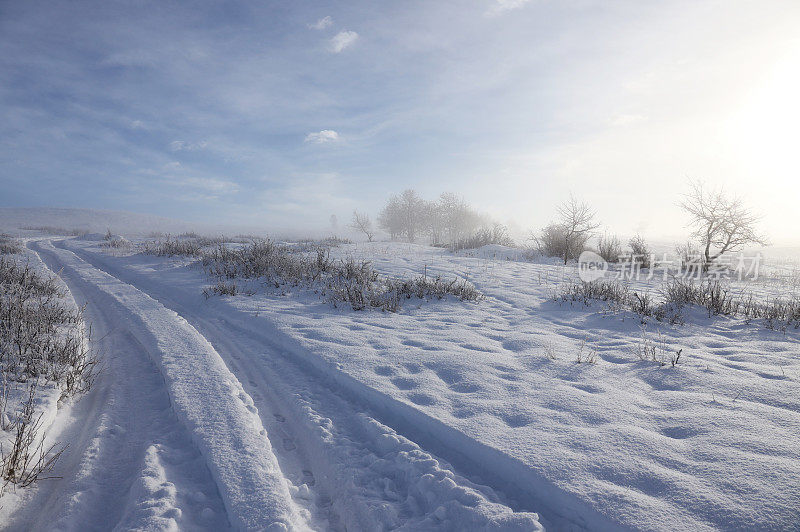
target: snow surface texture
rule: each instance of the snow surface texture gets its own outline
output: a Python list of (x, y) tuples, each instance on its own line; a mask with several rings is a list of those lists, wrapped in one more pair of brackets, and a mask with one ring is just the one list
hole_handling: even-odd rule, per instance
[[(95, 242), (74, 240), (32, 243), (51, 267), (60, 270), (79, 302), (88, 300), (105, 335), (118, 340), (104, 348), (118, 355), (97, 389), (76, 405), (61, 439), (72, 442), (72, 452), (61, 464), (64, 483), (42, 484), (14, 514), (18, 528), (49, 528), (45, 523), (59, 522), (61, 529), (162, 528), (240, 528), (249, 518), (299, 529), (534, 530), (542, 525), (554, 530), (796, 530), (800, 524), (800, 344), (796, 329), (783, 334), (743, 320), (690, 315), (685, 326), (651, 322), (643, 332), (636, 316), (550, 301), (566, 271), (561, 266), (523, 262), (513, 250), (489, 249), (458, 255), (422, 246), (380, 243), (342, 246), (333, 253), (370, 258), (386, 274), (466, 275), (487, 297), (479, 303), (408, 301), (400, 314), (335, 309), (307, 291), (274, 293), (262, 286), (254, 297), (202, 298), (208, 280), (190, 260), (108, 255)], [(257, 458), (271, 464), (269, 485), (284, 493), (270, 506), (251, 507), (245, 499), (251, 496), (220, 473), (221, 453), (249, 454), (252, 435), (262, 435)], [(635, 354), (644, 336), (665, 355), (684, 349), (676, 368), (641, 360)], [(158, 428), (136, 419), (124, 394), (107, 406), (99, 396), (113, 391), (151, 398), (140, 407)], [(765, 282), (751, 288), (762, 296), (785, 294), (786, 288)], [(595, 352), (596, 363), (578, 363), (577, 356)], [(199, 401), (205, 408), (182, 405), (181, 397)], [(33, 518), (45, 500), (49, 511)], [(78, 432), (83, 419), (97, 419)], [(115, 443), (135, 450), (124, 454)]]
[[(184, 311), (181, 306), (187, 293), (166, 287), (162, 305), (160, 291), (147, 295), (148, 286), (137, 288), (93, 266), (58, 243), (29, 242), (51, 268), (59, 270), (79, 302), (88, 301), (111, 360), (96, 389), (73, 410), (62, 436), (75, 447), (58, 465), (64, 480), (42, 485), (12, 514), (9, 528), (82, 530), (175, 529), (362, 530), (399, 529), (420, 530), (541, 530), (536, 513), (513, 511), (493, 489), (460, 475), (449, 464), (370, 416), (365, 405), (326, 374), (295, 360), (262, 331), (247, 332), (237, 326), (238, 313), (218, 314), (196, 293), (188, 294), (191, 305)], [(82, 245), (97, 246), (93, 241), (81, 241)], [(182, 316), (169, 308), (180, 308)]]
[[(306, 293), (211, 299), (204, 305), (198, 293), (207, 282), (202, 273), (182, 260), (167, 261), (150, 257), (112, 258), (87, 250), (81, 255), (186, 313), (219, 317), (245, 337), (258, 332), (287, 356), (312, 367), (372, 409), (375, 417), (503, 492), (513, 507), (537, 511), (553, 528), (584, 527), (592, 529), (632, 528), (646, 530), (795, 529), (800, 521), (800, 350), (797, 330), (782, 334), (757, 324), (724, 318), (709, 319), (699, 311), (681, 327), (651, 322), (644, 334), (667, 353), (683, 348), (681, 363), (675, 369), (640, 360), (634, 352), (642, 340), (639, 319), (628, 314), (606, 315), (597, 308), (561, 306), (550, 301), (561, 267), (497, 259), (490, 256), (462, 257), (422, 246), (377, 243), (341, 247), (335, 252), (373, 258), (375, 266), (389, 274), (435, 273), (466, 275), (488, 297), (477, 305), (450, 301), (408, 304), (400, 314), (338, 310)], [(581, 345), (597, 354), (596, 364), (575, 363)], [(768, 283), (755, 288), (767, 294), (772, 290)]]

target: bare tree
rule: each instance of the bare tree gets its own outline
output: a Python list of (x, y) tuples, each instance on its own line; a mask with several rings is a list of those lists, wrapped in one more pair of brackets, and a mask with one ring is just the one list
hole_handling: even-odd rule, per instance
[(489, 225), (490, 221), (485, 219), (459, 196), (453, 193), (442, 193), (437, 202), (437, 207), (440, 214), (442, 227), (442, 234), (446, 237), (447, 241), (451, 246), (457, 242), (473, 234), (483, 225)]
[(407, 189), (402, 194), (393, 196), (389, 200), (378, 216), (378, 223), (381, 228), (389, 232), (393, 240), (404, 235), (409, 242), (414, 242), (418, 233), (425, 230), (426, 210), (426, 203), (413, 189)]
[(403, 223), (402, 221), (400, 209), (400, 202), (398, 197), (395, 195), (389, 199), (384, 207), (379, 213), (377, 219), (379, 227), (389, 233), (392, 240), (394, 240), (401, 235)]
[(753, 214), (738, 197), (729, 197), (722, 188), (716, 189), (707, 189), (701, 181), (690, 182), (691, 189), (685, 196), (680, 205), (691, 217), (690, 224), (694, 229), (692, 236), (698, 240), (702, 249), (703, 269), (707, 270), (713, 262), (726, 253), (738, 250), (748, 244), (768, 245), (767, 239), (756, 232), (756, 227), (759, 217)]
[(424, 229), (423, 225), (425, 217), (425, 201), (412, 189), (407, 189), (400, 194), (399, 199), (399, 204), (400, 218), (402, 222), (402, 230), (409, 242), (415, 242), (417, 233)]
[[(572, 194), (570, 198), (559, 206), (557, 211), (563, 233), (562, 234), (564, 241), (564, 251), (563, 258), (565, 266), (571, 257), (577, 257), (583, 250), (578, 248), (583, 246), (588, 238), (600, 225), (595, 220), (595, 212), (591, 209), (587, 203), (578, 201)], [(584, 243), (580, 246), (576, 246), (580, 242)]]
[(369, 242), (372, 242), (374, 237), (374, 230), (369, 215), (355, 211), (354, 209), (350, 226), (353, 229), (364, 233), (367, 237)]

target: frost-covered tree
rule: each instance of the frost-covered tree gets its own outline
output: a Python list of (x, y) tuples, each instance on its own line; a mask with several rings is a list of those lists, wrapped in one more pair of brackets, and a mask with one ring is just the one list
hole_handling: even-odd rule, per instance
[(364, 213), (360, 213), (354, 209), (351, 221), (350, 227), (355, 230), (361, 232), (367, 237), (369, 242), (372, 242), (374, 237), (374, 231), (370, 217)]
[(582, 252), (589, 237), (601, 225), (595, 221), (595, 211), (586, 203), (578, 200), (571, 194), (570, 198), (560, 205), (557, 210), (558, 217), (564, 243), (563, 248), (563, 255), (564, 265), (571, 258), (576, 258)]
[(453, 193), (443, 193), (439, 198), (437, 205), (440, 215), (442, 227), (442, 234), (449, 244), (451, 244), (472, 234), (483, 225), (485, 221), (476, 210), (471, 207), (460, 197)]
[(392, 196), (378, 215), (378, 222), (380, 227), (390, 233), (391, 238), (405, 237), (410, 242), (414, 242), (418, 234), (424, 230), (424, 224), (426, 213), (425, 202), (413, 189), (407, 189), (398, 196)]
[(685, 194), (680, 206), (690, 215), (690, 225), (693, 229), (692, 237), (696, 238), (701, 248), (703, 267), (706, 271), (713, 262), (726, 253), (742, 249), (745, 245), (752, 244), (766, 245), (768, 241), (765, 237), (757, 233), (756, 227), (759, 217), (755, 215), (745, 206), (740, 198), (728, 196), (723, 189), (709, 189), (700, 181), (690, 182), (690, 191)]
[(402, 233), (402, 222), (400, 210), (399, 198), (396, 196), (392, 196), (384, 207), (379, 213), (377, 219), (379, 227), (389, 233), (392, 240), (397, 239)]

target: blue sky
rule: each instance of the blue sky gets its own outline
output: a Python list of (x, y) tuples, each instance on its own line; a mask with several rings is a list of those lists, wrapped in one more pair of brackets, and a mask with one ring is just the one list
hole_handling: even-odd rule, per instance
[(800, 192), (796, 151), (800, 52), (800, 3), (780, 2), (509, 0), (374, 2), (2, 2), (0, 10), (0, 206), (70, 206), (129, 210), (213, 223), (260, 224), (280, 227), (325, 225), (333, 212), (345, 220), (354, 207), (374, 214), (388, 195), (412, 186), (429, 198), (453, 190), (500, 220), (523, 228), (542, 226), (553, 214), (553, 205), (572, 192), (593, 203), (607, 228), (626, 234), (638, 230), (655, 237), (685, 233), (677, 202), (688, 177), (701, 177), (750, 198), (776, 243), (793, 240), (799, 216), (791, 209)]

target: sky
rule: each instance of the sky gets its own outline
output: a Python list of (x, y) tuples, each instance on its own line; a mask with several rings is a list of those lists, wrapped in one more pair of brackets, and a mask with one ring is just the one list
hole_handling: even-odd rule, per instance
[(214, 224), (245, 224), (279, 228), (325, 227), (334, 213), (344, 225), (354, 208), (374, 216), (388, 196), (411, 187), (430, 200), (451, 191), (517, 231), (542, 227), (555, 216), (555, 206), (571, 194), (592, 204), (605, 230), (626, 235), (638, 232), (649, 238), (684, 238), (689, 232), (678, 204), (690, 178), (703, 180), (744, 198), (762, 217), (761, 228), (776, 245), (800, 245), (800, 132), (800, 1), (669, 1), (509, 0), (221, 2), (188, 1), (16, 2), (0, 0), (0, 206), (60, 206), (127, 210)]

